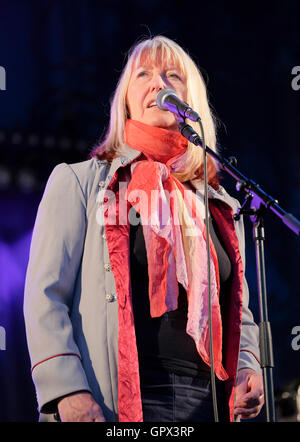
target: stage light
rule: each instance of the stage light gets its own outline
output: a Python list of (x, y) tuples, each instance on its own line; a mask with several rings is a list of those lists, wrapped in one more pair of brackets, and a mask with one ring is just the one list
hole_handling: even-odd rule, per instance
[(62, 138), (59, 142), (59, 147), (63, 149), (68, 149), (71, 147), (71, 143), (72, 144), (70, 139), (66, 138)]
[(30, 134), (28, 137), (28, 142), (27, 140), (28, 145), (33, 146), (35, 146), (39, 144), (39, 139), (38, 135), (34, 134)]
[(24, 192), (30, 192), (34, 190), (36, 186), (36, 179), (32, 173), (30, 171), (26, 170), (21, 170), (18, 172), (17, 179), (17, 183), (20, 189)]
[(20, 144), (22, 141), (22, 135), (19, 133), (13, 133), (11, 139), (12, 144)]
[(43, 145), (48, 148), (51, 148), (55, 146), (56, 142), (55, 138), (52, 136), (46, 136), (43, 140)]
[(2, 190), (7, 188), (10, 186), (12, 178), (11, 175), (11, 173), (7, 168), (0, 166), (0, 189)]
[(277, 393), (276, 397), (277, 421), (282, 422), (300, 422), (300, 379), (294, 379), (293, 381), (286, 385)]

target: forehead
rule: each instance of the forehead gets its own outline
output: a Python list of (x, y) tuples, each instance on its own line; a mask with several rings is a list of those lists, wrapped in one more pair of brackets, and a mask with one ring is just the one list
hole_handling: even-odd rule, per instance
[(178, 69), (180, 72), (184, 73), (184, 67), (182, 62), (177, 54), (172, 51), (168, 50), (167, 50), (160, 47), (156, 48), (150, 48), (144, 49), (134, 54), (133, 63), (133, 67), (132, 65), (133, 70), (137, 69), (142, 66), (149, 66), (170, 67)]

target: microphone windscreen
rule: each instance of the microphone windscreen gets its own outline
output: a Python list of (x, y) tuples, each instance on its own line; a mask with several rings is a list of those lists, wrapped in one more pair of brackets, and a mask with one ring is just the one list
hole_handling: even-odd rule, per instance
[(162, 110), (168, 110), (168, 109), (164, 104), (165, 101), (168, 96), (172, 95), (176, 97), (177, 97), (177, 95), (175, 91), (173, 89), (169, 88), (166, 88), (159, 91), (156, 98), (156, 103), (158, 107)]

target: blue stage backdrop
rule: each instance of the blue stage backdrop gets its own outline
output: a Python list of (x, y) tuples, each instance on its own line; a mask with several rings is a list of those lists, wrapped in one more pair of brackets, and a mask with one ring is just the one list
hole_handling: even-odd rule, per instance
[[(0, 421), (37, 421), (37, 405), (30, 370), (30, 361), (27, 349), (23, 313), (23, 289), (33, 224), (47, 178), (55, 165), (62, 162), (70, 163), (85, 160), (93, 146), (101, 137), (108, 124), (109, 103), (127, 51), (141, 36), (162, 34), (175, 40), (188, 50), (202, 70), (208, 86), (211, 104), (220, 120), (219, 142), (223, 156), (237, 156), (239, 169), (257, 182), (287, 210), (299, 218), (299, 173), (300, 105), (299, 1), (295, 0), (264, 2), (197, 2), (197, 6), (177, 0), (117, 1), (67, 0), (51, 1), (1, 0), (0, 5), (0, 196), (1, 200), (0, 239)], [(284, 391), (287, 383), (298, 381), (300, 363), (300, 341), (295, 333), (300, 329), (299, 252), (299, 238), (270, 213), (265, 218), (266, 239), (265, 244), (269, 316), (272, 328), (275, 363), (274, 380), (276, 391)], [(246, 219), (247, 261), (246, 273), (251, 293), (250, 302), (256, 321), (259, 321), (255, 256), (250, 221)], [(223, 185), (242, 202), (242, 196), (235, 189), (233, 179), (224, 175)]]

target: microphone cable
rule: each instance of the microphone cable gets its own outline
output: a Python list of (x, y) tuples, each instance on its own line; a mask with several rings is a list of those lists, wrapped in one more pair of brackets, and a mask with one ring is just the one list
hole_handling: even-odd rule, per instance
[[(204, 130), (200, 116), (190, 108), (188, 104), (181, 101), (174, 90), (166, 88), (161, 90), (157, 95), (156, 102), (158, 106), (161, 110), (169, 111), (175, 113), (179, 120), (179, 128), (181, 133), (190, 141), (197, 145), (201, 144), (203, 149), (204, 188), (205, 221), (206, 237), (207, 261), (208, 294), (209, 326), (209, 336), (210, 366), (210, 372), (212, 396), (214, 418), (215, 422), (219, 421), (218, 412), (214, 362), (213, 340), (212, 319), (212, 310), (211, 287), (211, 269), (210, 264), (211, 260), (210, 247), (210, 234), (209, 217), (208, 192), (207, 160), (205, 136)], [(192, 127), (185, 123), (186, 117), (198, 123), (200, 128), (201, 134), (200, 141), (198, 134), (194, 131)]]
[(214, 365), (213, 335), (212, 324), (212, 310), (211, 287), (211, 269), (210, 264), (211, 260), (210, 247), (210, 234), (209, 217), (208, 192), (207, 160), (206, 148), (205, 135), (201, 119), (199, 118), (197, 121), (200, 127), (202, 144), (203, 152), (203, 159), (204, 181), (204, 193), (205, 215), (206, 240), (207, 258), (207, 266), (208, 288), (208, 298), (209, 320), (209, 338), (210, 360), (211, 367), (210, 368), (210, 375), (211, 381), (212, 397), (214, 417), (215, 422), (219, 422), (217, 399), (215, 374)]

